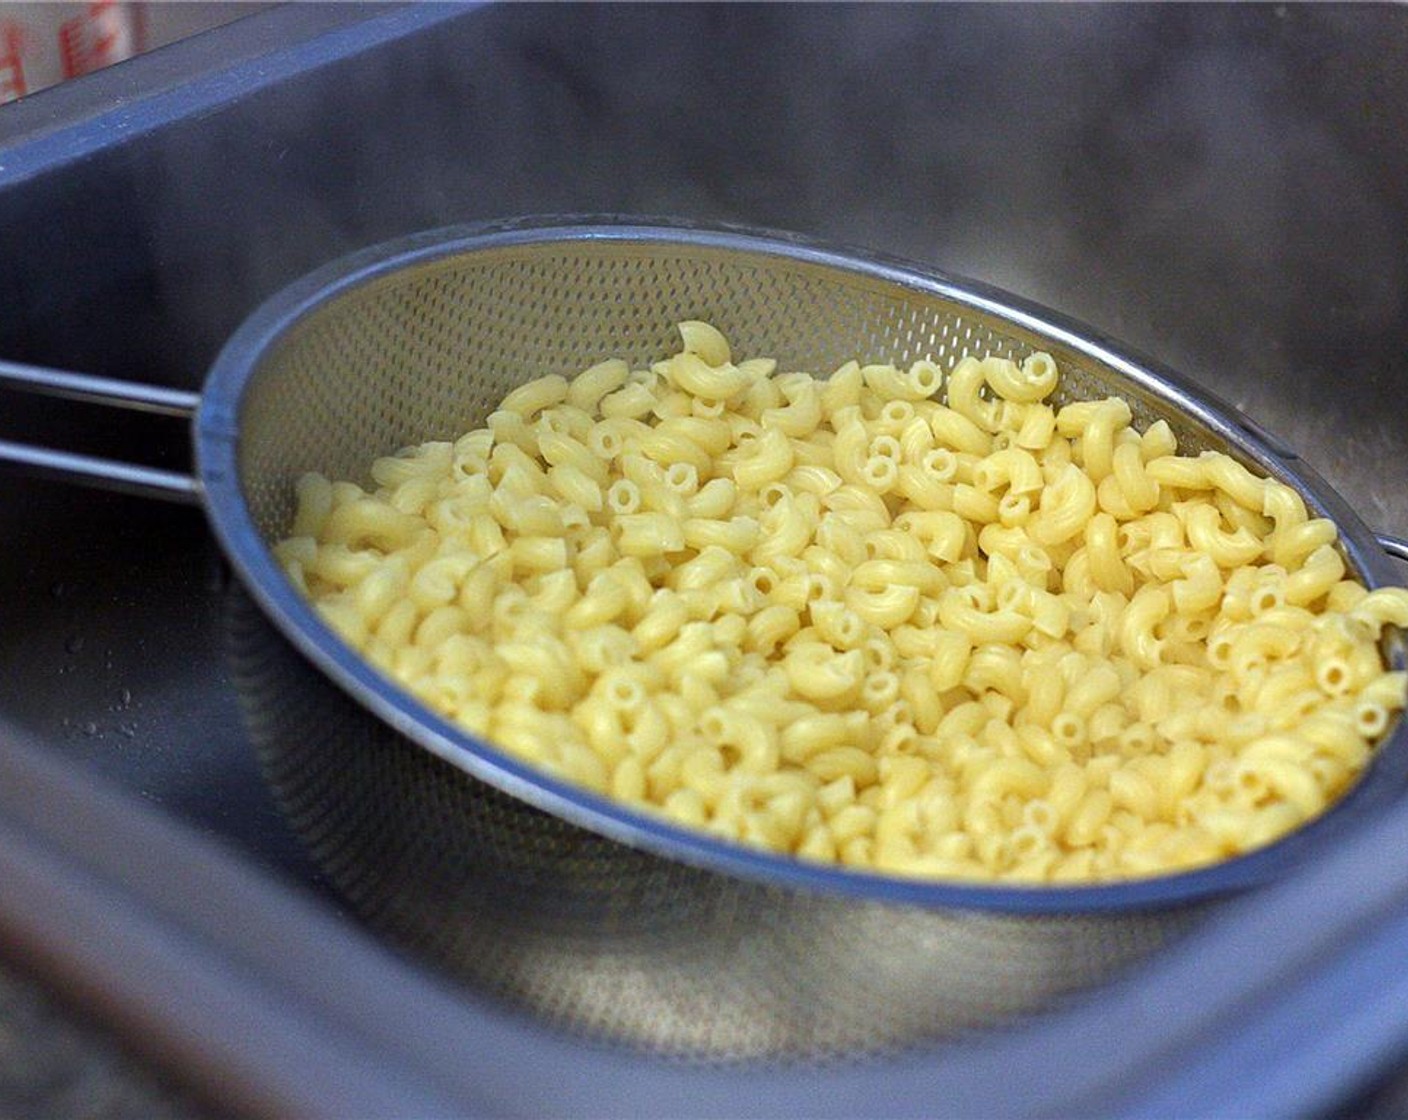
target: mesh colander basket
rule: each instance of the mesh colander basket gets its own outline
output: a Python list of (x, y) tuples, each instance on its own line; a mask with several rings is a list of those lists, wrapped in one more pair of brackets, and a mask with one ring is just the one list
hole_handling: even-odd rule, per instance
[(1346, 504), (1287, 451), (1187, 384), (1077, 325), (981, 286), (784, 236), (670, 225), (536, 223), (436, 231), (370, 250), (313, 275), (271, 300), (233, 338), (214, 365), (197, 420), (197, 459), (210, 517), (245, 585), (228, 611), (231, 663), (270, 782), (295, 829), (355, 911), (401, 946), (566, 1028), (671, 1054), (710, 1060), (811, 1061), (906, 1046), (1003, 1021), (1112, 976), (1197, 921), (1220, 897), (1276, 876), (1403, 786), (1403, 734), (1384, 744), (1362, 781), (1327, 815), (1269, 847), (1214, 867), (1162, 878), (1079, 888), (1023, 888), (914, 882), (788, 860), (678, 828), (546, 777), (423, 709), (336, 639), (286, 581), (268, 550), (287, 530), (301, 472), (362, 480), (373, 457), (475, 428), (512, 386), (552, 372), (570, 376), (609, 355), (642, 365), (672, 352), (678, 320), (707, 319), (725, 332), (738, 353), (774, 356), (783, 368), (825, 373), (853, 358), (904, 365), (923, 357), (947, 367), (966, 354), (1051, 352), (1063, 368), (1063, 397), (1121, 394), (1141, 424), (1166, 419), (1186, 449), (1220, 449), (1298, 489), (1317, 513), (1338, 522), (1348, 563), (1370, 587), (1394, 581), (1390, 563)]

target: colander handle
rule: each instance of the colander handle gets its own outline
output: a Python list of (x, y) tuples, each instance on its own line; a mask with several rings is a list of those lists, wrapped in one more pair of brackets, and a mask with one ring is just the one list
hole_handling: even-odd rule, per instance
[(1379, 544), (1390, 556), (1402, 561), (1408, 562), (1408, 540), (1389, 534), (1379, 533), (1375, 535)]
[[(182, 473), (15, 442), (0, 440), (0, 462), (16, 465), (34, 474), (126, 493), (191, 504), (200, 504), (200, 489), (196, 479)], [(0, 387), (63, 399), (103, 405), (129, 411), (171, 416), (188, 420), (194, 417), (201, 401), (197, 393), (0, 361)]]

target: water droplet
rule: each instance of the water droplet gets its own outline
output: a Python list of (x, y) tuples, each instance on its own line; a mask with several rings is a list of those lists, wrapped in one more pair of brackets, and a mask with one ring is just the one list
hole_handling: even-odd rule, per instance
[(64, 648), (69, 654), (78, 654), (83, 648), (85, 643), (84, 638), (80, 635), (73, 635), (66, 640)]
[(98, 733), (98, 725), (94, 722), (88, 722), (84, 728), (84, 732), (89, 736), (96, 736)]

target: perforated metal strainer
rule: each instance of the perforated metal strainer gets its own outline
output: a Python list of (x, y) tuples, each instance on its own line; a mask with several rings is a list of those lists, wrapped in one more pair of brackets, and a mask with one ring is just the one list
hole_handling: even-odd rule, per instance
[(711, 1060), (811, 1060), (915, 1044), (1046, 1007), (1058, 997), (1109, 977), (1192, 924), (1220, 897), (1273, 878), (1326, 843), (1357, 817), (1401, 795), (1408, 763), (1404, 732), (1396, 730), (1359, 783), (1329, 814), (1267, 848), (1211, 868), (1156, 879), (1090, 887), (1024, 888), (913, 882), (788, 860), (687, 831), (546, 777), (426, 710), (342, 645), (289, 584), (269, 551), (290, 525), (294, 480), (305, 471), (363, 479), (373, 457), (475, 428), (512, 386), (549, 372), (570, 376), (608, 356), (644, 365), (673, 351), (678, 320), (708, 319), (744, 354), (776, 357), (783, 368), (826, 373), (853, 358), (904, 364), (925, 357), (947, 367), (965, 354), (1051, 352), (1062, 366), (1065, 398), (1117, 394), (1130, 401), (1139, 424), (1165, 418), (1186, 449), (1221, 449), (1298, 489), (1316, 513), (1337, 522), (1348, 564), (1370, 587), (1395, 582), (1391, 561), (1351, 509), (1293, 455), (1188, 384), (1081, 327), (1000, 293), (918, 268), (786, 238), (690, 225), (514, 223), (433, 232), (366, 251), (317, 272), (270, 300), (238, 331), (217, 359), (195, 413), (197, 481), (127, 479), (126, 485), (198, 494), (247, 592), (229, 606), (230, 655), (252, 731), (279, 801), (329, 877), (367, 921), (410, 950), (553, 1021), (595, 1037)]

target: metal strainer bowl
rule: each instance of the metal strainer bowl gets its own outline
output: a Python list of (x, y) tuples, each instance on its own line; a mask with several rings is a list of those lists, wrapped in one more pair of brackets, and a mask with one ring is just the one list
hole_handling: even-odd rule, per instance
[(513, 386), (548, 373), (570, 376), (608, 356), (646, 365), (677, 348), (676, 322), (702, 318), (722, 329), (738, 354), (775, 356), (781, 367), (825, 374), (853, 358), (904, 365), (923, 357), (947, 367), (966, 354), (1051, 352), (1062, 368), (1064, 398), (1117, 394), (1129, 401), (1139, 425), (1166, 419), (1185, 449), (1219, 449), (1296, 488), (1316, 514), (1336, 521), (1349, 567), (1370, 587), (1396, 582), (1391, 561), (1350, 508), (1290, 452), (1194, 387), (1082, 327), (993, 290), (919, 268), (791, 238), (677, 224), (595, 223), (498, 224), (437, 231), (374, 248), (315, 273), (275, 297), (242, 326), (216, 360), (195, 418), (198, 482), (212, 523), (245, 587), (228, 610), (230, 663), (274, 793), (326, 874), (362, 917), (402, 947), (553, 1022), (593, 1037), (706, 1060), (811, 1061), (913, 1045), (1031, 1012), (1111, 976), (1189, 927), (1221, 897), (1276, 877), (1403, 789), (1408, 757), (1404, 731), (1396, 729), (1356, 787), (1329, 813), (1265, 849), (1195, 872), (1114, 884), (1053, 888), (922, 883), (795, 861), (685, 830), (547, 777), (424, 709), (340, 642), (287, 581), (269, 551), (290, 525), (296, 477), (307, 471), (363, 480), (374, 456), (475, 428)]

